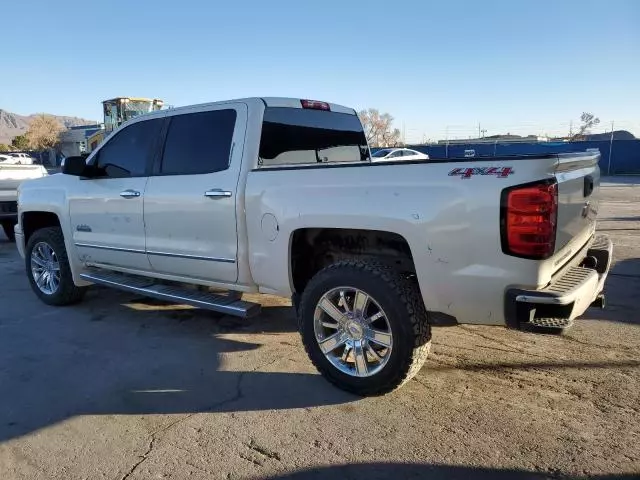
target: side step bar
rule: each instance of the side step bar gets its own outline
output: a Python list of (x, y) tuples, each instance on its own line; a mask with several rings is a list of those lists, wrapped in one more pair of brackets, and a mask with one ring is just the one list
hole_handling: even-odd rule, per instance
[(215, 294), (167, 284), (155, 283), (154, 279), (107, 271), (94, 270), (89, 273), (83, 273), (79, 276), (84, 280), (97, 284), (146, 296), (174, 303), (184, 304), (225, 314), (244, 318), (248, 318), (258, 315), (261, 311), (261, 305), (240, 300), (240, 296), (231, 291), (229, 295)]

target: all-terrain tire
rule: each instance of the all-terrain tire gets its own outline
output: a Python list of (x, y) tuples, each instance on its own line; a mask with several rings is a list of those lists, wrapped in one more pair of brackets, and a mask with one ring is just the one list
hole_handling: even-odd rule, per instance
[[(358, 260), (344, 260), (329, 266), (317, 273), (306, 287), (301, 297), (298, 312), (299, 330), (306, 350), (313, 364), (326, 379), (341, 389), (362, 396), (371, 396), (385, 394), (401, 386), (413, 377), (423, 365), (429, 353), (431, 342), (431, 334), (428, 314), (416, 283), (404, 277), (393, 268), (374, 262)], [(316, 339), (314, 328), (314, 315), (318, 303), (325, 293), (339, 287), (356, 288), (365, 292), (377, 302), (385, 313), (393, 336), (393, 347), (386, 365), (379, 372), (367, 377), (359, 377), (350, 375), (339, 370), (325, 357)]]
[(2, 227), (6, 236), (7, 237), (9, 241), (14, 242), (15, 240), (15, 233), (14, 229), (15, 223), (14, 221), (3, 221), (2, 223)]
[[(87, 291), (87, 287), (79, 287), (74, 284), (64, 241), (63, 233), (59, 227), (48, 227), (36, 231), (30, 237), (26, 247), (25, 261), (28, 279), (33, 290), (40, 300), (49, 305), (58, 306), (63, 306), (75, 304), (81, 301)], [(53, 293), (49, 294), (42, 291), (38, 286), (32, 272), (31, 263), (31, 259), (34, 247), (41, 242), (48, 244), (54, 251), (58, 261), (60, 269), (60, 282), (57, 289)]]

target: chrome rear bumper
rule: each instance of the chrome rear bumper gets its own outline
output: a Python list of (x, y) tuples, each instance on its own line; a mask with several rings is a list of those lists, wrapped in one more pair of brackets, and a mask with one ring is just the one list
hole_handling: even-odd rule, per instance
[(582, 315), (603, 291), (605, 282), (611, 265), (613, 248), (611, 240), (606, 235), (599, 235), (593, 241), (580, 265), (570, 268), (544, 288), (539, 290), (509, 289), (506, 295), (506, 316), (508, 326), (518, 328), (533, 326), (560, 328), (565, 328), (571, 325), (574, 319)]

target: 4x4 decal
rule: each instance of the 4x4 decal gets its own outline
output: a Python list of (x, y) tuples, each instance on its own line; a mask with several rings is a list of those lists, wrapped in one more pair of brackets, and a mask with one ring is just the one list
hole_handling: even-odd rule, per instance
[(506, 178), (510, 175), (514, 173), (513, 167), (506, 166), (504, 167), (482, 167), (460, 168), (456, 168), (450, 171), (448, 175), (451, 176), (459, 176), (463, 179), (468, 179), (475, 175), (493, 175), (499, 178)]

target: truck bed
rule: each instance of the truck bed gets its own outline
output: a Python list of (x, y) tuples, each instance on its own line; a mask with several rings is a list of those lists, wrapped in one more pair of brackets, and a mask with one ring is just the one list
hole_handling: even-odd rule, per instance
[[(293, 232), (313, 225), (329, 228), (347, 228), (398, 232), (410, 246), (424, 300), (429, 309), (450, 314), (469, 323), (504, 324), (502, 300), (494, 294), (510, 285), (541, 289), (550, 282), (553, 275), (589, 241), (594, 232), (599, 178), (597, 153), (555, 155), (528, 155), (455, 159), (431, 159), (427, 161), (401, 161), (283, 166), (253, 169), (248, 176), (245, 197), (247, 232), (253, 243), (249, 259), (256, 284), (268, 286), (267, 291), (290, 293), (289, 272), (283, 272), (277, 260), (287, 257)], [(537, 181), (558, 180), (558, 229), (554, 256), (542, 261), (534, 261), (505, 254), (501, 247), (501, 194), (505, 188)], [(584, 180), (588, 175), (592, 178), (594, 192), (585, 218)], [(457, 302), (461, 291), (476, 298)], [(478, 311), (473, 305), (483, 305), (483, 311)]]

